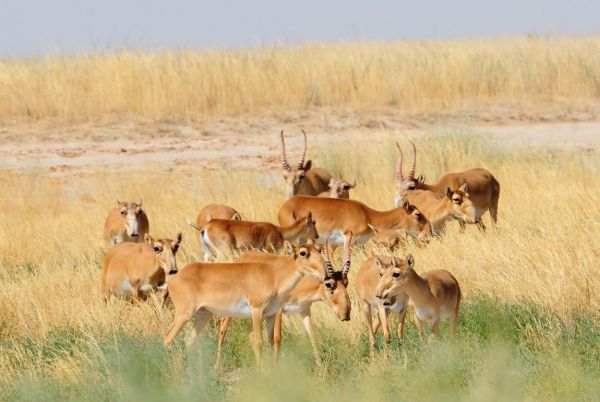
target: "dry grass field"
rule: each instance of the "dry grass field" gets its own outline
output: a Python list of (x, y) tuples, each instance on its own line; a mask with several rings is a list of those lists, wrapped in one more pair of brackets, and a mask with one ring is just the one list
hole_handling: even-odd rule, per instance
[(595, 106), (600, 95), (600, 38), (531, 38), (488, 40), (382, 44), (366, 43), (265, 48), (257, 50), (223, 51), (168, 51), (157, 53), (128, 52), (87, 54), (27, 60), (0, 60), (0, 122), (47, 120), (62, 122), (92, 121), (112, 117), (136, 116), (154, 120), (184, 119), (194, 121), (207, 121), (219, 116), (250, 116), (315, 107), (326, 107), (334, 111), (376, 111), (386, 107), (405, 112), (475, 110), (499, 104), (536, 109), (560, 106), (562, 114), (572, 110), (589, 111), (590, 103)]
[[(475, 134), (474, 127), (423, 123), (419, 133), (410, 136), (402, 126), (374, 125), (340, 132), (315, 117), (308, 154), (317, 166), (358, 181), (352, 197), (380, 210), (391, 208), (394, 188), (395, 141), (415, 140), (419, 151), (417, 172), (432, 180), (445, 172), (480, 166), (492, 171), (501, 184), (498, 225), (484, 233), (470, 226), (464, 234), (451, 224), (446, 234), (422, 249), (411, 245), (397, 254), (414, 253), (417, 272), (445, 267), (459, 279), (465, 297), (457, 338), (420, 346), (412, 323), (401, 346), (379, 344), (379, 351), (370, 355), (357, 299), (351, 285), (352, 320), (342, 323), (324, 306), (313, 306), (323, 364), (316, 367), (298, 317), (285, 318), (282, 365), (256, 371), (247, 338), (248, 323), (237, 321), (228, 336), (222, 372), (212, 371), (216, 331), (212, 323), (193, 350), (187, 352), (180, 337), (172, 348), (164, 349), (161, 342), (174, 314), (158, 297), (136, 304), (114, 299), (105, 305), (99, 295), (100, 266), (107, 248), (101, 237), (104, 218), (116, 199), (143, 199), (153, 234), (164, 237), (183, 231), (185, 239), (178, 255), (178, 266), (202, 258), (195, 233), (185, 225), (185, 217), (194, 218), (202, 204), (217, 202), (234, 206), (247, 219), (274, 221), (285, 196), (277, 158), (277, 131), (250, 123), (248, 134), (237, 130), (224, 144), (197, 149), (201, 160), (178, 164), (167, 158), (148, 161), (128, 151), (115, 169), (111, 161), (83, 160), (85, 168), (58, 170), (33, 163), (15, 164), (0, 171), (0, 344), (0, 400), (158, 400), (173, 399), (282, 400), (599, 400), (600, 380), (600, 155), (598, 147), (511, 146)], [(259, 120), (264, 112), (351, 109), (345, 121), (363, 112), (377, 117), (377, 107), (432, 111), (449, 106), (468, 109), (470, 105), (530, 102), (543, 110), (548, 101), (588, 110), (600, 97), (600, 39), (525, 39), (419, 44), (310, 46), (231, 52), (89, 55), (42, 60), (0, 61), (0, 86), (9, 95), (0, 97), (0, 121), (4, 121), (3, 151), (19, 153), (18, 136), (25, 138), (22, 149), (45, 143), (42, 134), (51, 129), (56, 144), (73, 142), (72, 127), (81, 127), (76, 143), (89, 149), (108, 143), (120, 148), (120, 137), (103, 134), (98, 120), (134, 118), (149, 121), (181, 120), (199, 125), (215, 116)], [(133, 144), (186, 141), (186, 130), (153, 138), (135, 134)], [(351, 277), (371, 252), (370, 246), (354, 249)], [(292, 118), (277, 123), (294, 135), (300, 129)], [(288, 152), (297, 156), (299, 140), (291, 137)], [(210, 137), (224, 136), (227, 124)], [(70, 156), (57, 154), (58, 166)], [(217, 150), (230, 144), (229, 154)], [(37, 154), (22, 153), (24, 160)]]

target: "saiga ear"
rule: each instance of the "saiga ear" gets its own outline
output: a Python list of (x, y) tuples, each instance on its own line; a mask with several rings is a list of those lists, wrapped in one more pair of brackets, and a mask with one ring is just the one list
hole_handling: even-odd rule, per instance
[(406, 258), (406, 262), (407, 266), (411, 269), (413, 269), (414, 265), (414, 257), (410, 253)]
[(179, 246), (179, 245), (182, 241), (182, 233), (180, 232), (179, 231), (176, 237), (176, 239), (175, 246)]
[(198, 226), (194, 223), (190, 220), (192, 219), (186, 218), (186, 223), (190, 226), (197, 230), (202, 230), (202, 228)]
[(380, 271), (383, 267), (383, 265), (380, 259), (378, 258), (380, 257), (375, 256), (375, 261), (374, 261), (376, 268), (378, 268)]
[(143, 202), (142, 198), (140, 198), (137, 203), (141, 209)]
[(377, 228), (370, 224), (368, 224), (369, 228), (376, 234), (379, 234), (380, 232), (381, 231), (377, 229)]
[(460, 191), (464, 193), (467, 193), (468, 191), (468, 185), (469, 184), (465, 183), (459, 188), (459, 192)]
[(451, 199), (453, 194), (453, 192), (451, 188), (450, 187), (446, 187), (446, 196)]
[(144, 241), (149, 244), (152, 245), (154, 243), (154, 239), (148, 234), (150, 233), (145, 233), (144, 237)]
[(117, 199), (115, 199), (115, 207), (118, 208), (119, 208), (120, 204), (120, 201)]
[(315, 223), (315, 222), (312, 218), (312, 212), (309, 211), (306, 217), (307, 224), (308, 223)]
[(285, 255), (294, 255), (294, 249), (292, 245), (289, 241), (286, 240), (284, 243), (284, 251)]
[(207, 223), (213, 220), (212, 219), (212, 218), (210, 214), (207, 214), (206, 221)]
[(310, 160), (308, 160), (305, 164), (303, 168), (304, 171), (307, 171), (311, 169), (312, 165), (312, 161)]
[(239, 213), (235, 213), (232, 217), (231, 220), (241, 220), (241, 215)]

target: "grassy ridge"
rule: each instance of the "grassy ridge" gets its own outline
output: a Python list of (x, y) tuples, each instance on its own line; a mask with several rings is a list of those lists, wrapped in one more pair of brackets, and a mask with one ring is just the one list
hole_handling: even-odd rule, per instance
[(567, 109), (586, 101), (597, 101), (600, 96), (600, 37), (583, 38), (512, 38), (495, 40), (426, 42), (366, 43), (326, 45), (306, 45), (288, 48), (272, 47), (234, 51), (167, 51), (155, 53), (135, 52), (98, 53), (36, 59), (0, 60), (0, 122), (8, 122), (53, 119), (63, 122), (96, 120), (106, 116), (137, 117), (155, 120), (173, 119), (204, 120), (220, 116), (243, 114), (249, 116), (267, 112), (323, 107), (331, 111), (393, 109), (414, 111), (458, 108), (468, 106), (476, 108), (492, 104), (511, 104), (529, 108), (560, 104)]
[[(408, 250), (415, 255), (417, 272), (446, 267), (457, 277), (465, 295), (458, 340), (420, 347), (411, 324), (403, 348), (370, 357), (356, 297), (351, 287), (352, 321), (342, 324), (325, 306), (313, 306), (324, 367), (314, 369), (308, 344), (297, 319), (284, 319), (283, 367), (265, 376), (255, 373), (247, 340), (247, 323), (237, 322), (228, 337), (224, 373), (215, 375), (211, 370), (215, 331), (207, 331), (197, 351), (188, 356), (179, 337), (174, 348), (164, 350), (160, 343), (172, 319), (172, 311), (161, 307), (159, 297), (137, 305), (115, 300), (105, 306), (99, 295), (100, 266), (106, 248), (101, 239), (103, 221), (115, 198), (132, 199), (143, 197), (153, 233), (162, 237), (184, 230), (184, 241), (177, 258), (180, 265), (200, 259), (200, 251), (192, 231), (185, 228), (185, 217), (194, 217), (202, 204), (219, 201), (234, 206), (247, 218), (273, 221), (285, 197), (280, 171), (200, 170), (193, 177), (145, 165), (142, 172), (107, 173), (100, 171), (87, 175), (56, 179), (32, 171), (27, 174), (0, 173), (0, 183), (7, 191), (0, 193), (0, 388), (6, 400), (44, 398), (132, 399), (138, 395), (169, 396), (241, 399), (253, 394), (257, 399), (274, 400), (284, 394), (324, 399), (446, 399), (481, 400), (492, 394), (507, 399), (592, 399), (598, 386), (600, 278), (597, 274), (597, 259), (600, 254), (600, 160), (595, 152), (510, 150), (461, 133), (432, 133), (416, 141), (419, 152), (417, 173), (430, 177), (479, 165), (490, 169), (502, 185), (498, 227), (482, 234), (473, 227), (459, 235), (456, 225), (449, 225), (447, 235), (422, 249), (409, 245)], [(392, 206), (393, 172), (396, 152), (392, 144), (399, 136), (386, 133), (367, 139), (349, 136), (333, 144), (325, 137), (314, 136), (309, 153), (315, 164), (358, 181), (353, 197), (382, 210)], [(356, 249), (354, 255), (350, 281), (371, 250)]]

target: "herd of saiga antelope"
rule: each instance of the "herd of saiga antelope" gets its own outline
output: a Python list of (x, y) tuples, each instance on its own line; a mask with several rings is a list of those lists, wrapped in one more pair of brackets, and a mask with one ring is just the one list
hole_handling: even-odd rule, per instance
[[(403, 156), (401, 148), (396, 168), (397, 190), (394, 199), (395, 209), (377, 212), (359, 201), (349, 200), (349, 190), (356, 185), (332, 177), (326, 170), (312, 167), (310, 160), (305, 163), (307, 137), (303, 130), (304, 146), (299, 162), (294, 166), (287, 161), (283, 131), (281, 135), (281, 160), (289, 197), (277, 213), (280, 226), (265, 222), (244, 221), (236, 210), (228, 206), (211, 204), (201, 210), (195, 223), (187, 222), (198, 231), (199, 240), (205, 252), (205, 263), (189, 263), (177, 274), (175, 255), (183, 235), (178, 234), (176, 240), (152, 238), (148, 233), (149, 223), (140, 203), (118, 202), (106, 218), (105, 235), (112, 246), (106, 255), (102, 270), (102, 294), (107, 301), (110, 295), (143, 298), (148, 292), (165, 289), (164, 300), (171, 299), (175, 309), (175, 319), (164, 340), (167, 345), (190, 319), (194, 323), (185, 343), (191, 345), (214, 314), (221, 317), (216, 365), (220, 365), (221, 347), (230, 318), (252, 318), (253, 328), (250, 339), (257, 362), (261, 362), (262, 324), (265, 320), (270, 343), (275, 346), (275, 360), (278, 356), (281, 339), (281, 315), (300, 313), (318, 362), (319, 358), (310, 315), (312, 303), (321, 300), (326, 302), (343, 322), (350, 319), (350, 301), (347, 293), (352, 243), (363, 243), (372, 238), (380, 245), (398, 246), (408, 235), (420, 243), (443, 231), (446, 220), (458, 220), (463, 229), (466, 222), (476, 224), (485, 229), (480, 216), (488, 210), (496, 223), (500, 185), (490, 172), (481, 168), (443, 175), (436, 184), (425, 184), (422, 177), (415, 179), (416, 149), (412, 141), (413, 157), (407, 176), (403, 174)], [(421, 338), (425, 339), (423, 325), (429, 323), (432, 334), (438, 335), (441, 320), (450, 319), (451, 333), (456, 331), (461, 293), (457, 280), (447, 270), (435, 270), (420, 274), (415, 271), (413, 255), (402, 258), (374, 255), (367, 259), (355, 276), (355, 287), (359, 296), (371, 346), (375, 346), (374, 337), (380, 325), (388, 342), (390, 338), (387, 316), (390, 311), (399, 315), (398, 338), (402, 337), (407, 305), (415, 309), (415, 322)], [(212, 256), (225, 251), (260, 250), (247, 252), (231, 263), (208, 263)], [(339, 270), (333, 267), (330, 245), (344, 245), (343, 268)], [(317, 238), (325, 239), (323, 250), (314, 242)], [(166, 286), (166, 275), (176, 273), (173, 277)], [(274, 254), (283, 248), (286, 255)], [(371, 309), (377, 312), (374, 324)]]

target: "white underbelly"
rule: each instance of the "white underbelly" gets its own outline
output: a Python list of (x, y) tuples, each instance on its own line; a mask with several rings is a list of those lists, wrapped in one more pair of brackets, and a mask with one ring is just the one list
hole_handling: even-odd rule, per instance
[[(125, 279), (117, 289), (114, 289), (116, 294), (122, 296), (131, 296), (132, 294), (133, 288), (129, 280)], [(145, 293), (155, 291), (157, 288), (149, 282), (143, 282), (137, 289), (139, 293)]]
[[(389, 306), (384, 306), (386, 311), (388, 311), (394, 313), (399, 313), (404, 309), (406, 304), (404, 299), (397, 299), (394, 303)], [(378, 309), (379, 305), (382, 301), (376, 298), (369, 301), (369, 303), (373, 309)]]
[(220, 316), (230, 317), (237, 318), (251, 318), (252, 314), (252, 308), (246, 299), (229, 306), (205, 306), (204, 308), (214, 314)]
[(433, 321), (434, 315), (434, 310), (431, 308), (425, 307), (421, 307), (423, 308), (417, 308), (415, 309), (415, 313), (418, 319), (421, 321), (425, 322), (430, 323)]
[(148, 292), (153, 291), (155, 290), (154, 286), (148, 283), (141, 285), (139, 289), (140, 292)]
[[(246, 299), (232, 305), (224, 307), (210, 306), (205, 306), (204, 308), (214, 314), (220, 316), (239, 318), (252, 318), (252, 307)], [(263, 316), (266, 317), (274, 315), (281, 307), (281, 302), (274, 298), (263, 310)]]
[(127, 280), (124, 280), (119, 288), (120, 294), (123, 296), (131, 295), (132, 293), (132, 287), (131, 283)]
[(279, 310), (282, 307), (283, 303), (282, 301), (276, 298), (275, 298), (269, 302), (265, 308), (263, 312), (264, 317), (265, 316), (271, 316), (276, 314)]
[(333, 230), (335, 231), (325, 232), (319, 232), (319, 240), (322, 240), (323, 242), (327, 239), (329, 239), (329, 244), (333, 246), (334, 245), (339, 246), (344, 244), (344, 237), (341, 231), (337, 230)]
[(301, 309), (299, 304), (295, 303), (284, 304), (283, 311), (284, 313), (290, 315), (298, 314), (299, 313)]
[[(333, 246), (333, 245), (338, 246), (343, 246), (345, 239), (343, 233), (339, 230), (335, 230), (328, 232), (319, 232), (319, 239), (324, 242), (329, 236), (329, 244)], [(368, 235), (358, 236), (359, 237), (354, 236), (352, 242), (354, 244), (365, 244), (372, 236), (372, 234), (366, 234)]]
[(405, 300), (403, 299), (396, 299), (395, 303), (391, 305), (386, 307), (390, 312), (395, 313), (400, 313), (406, 306)]

